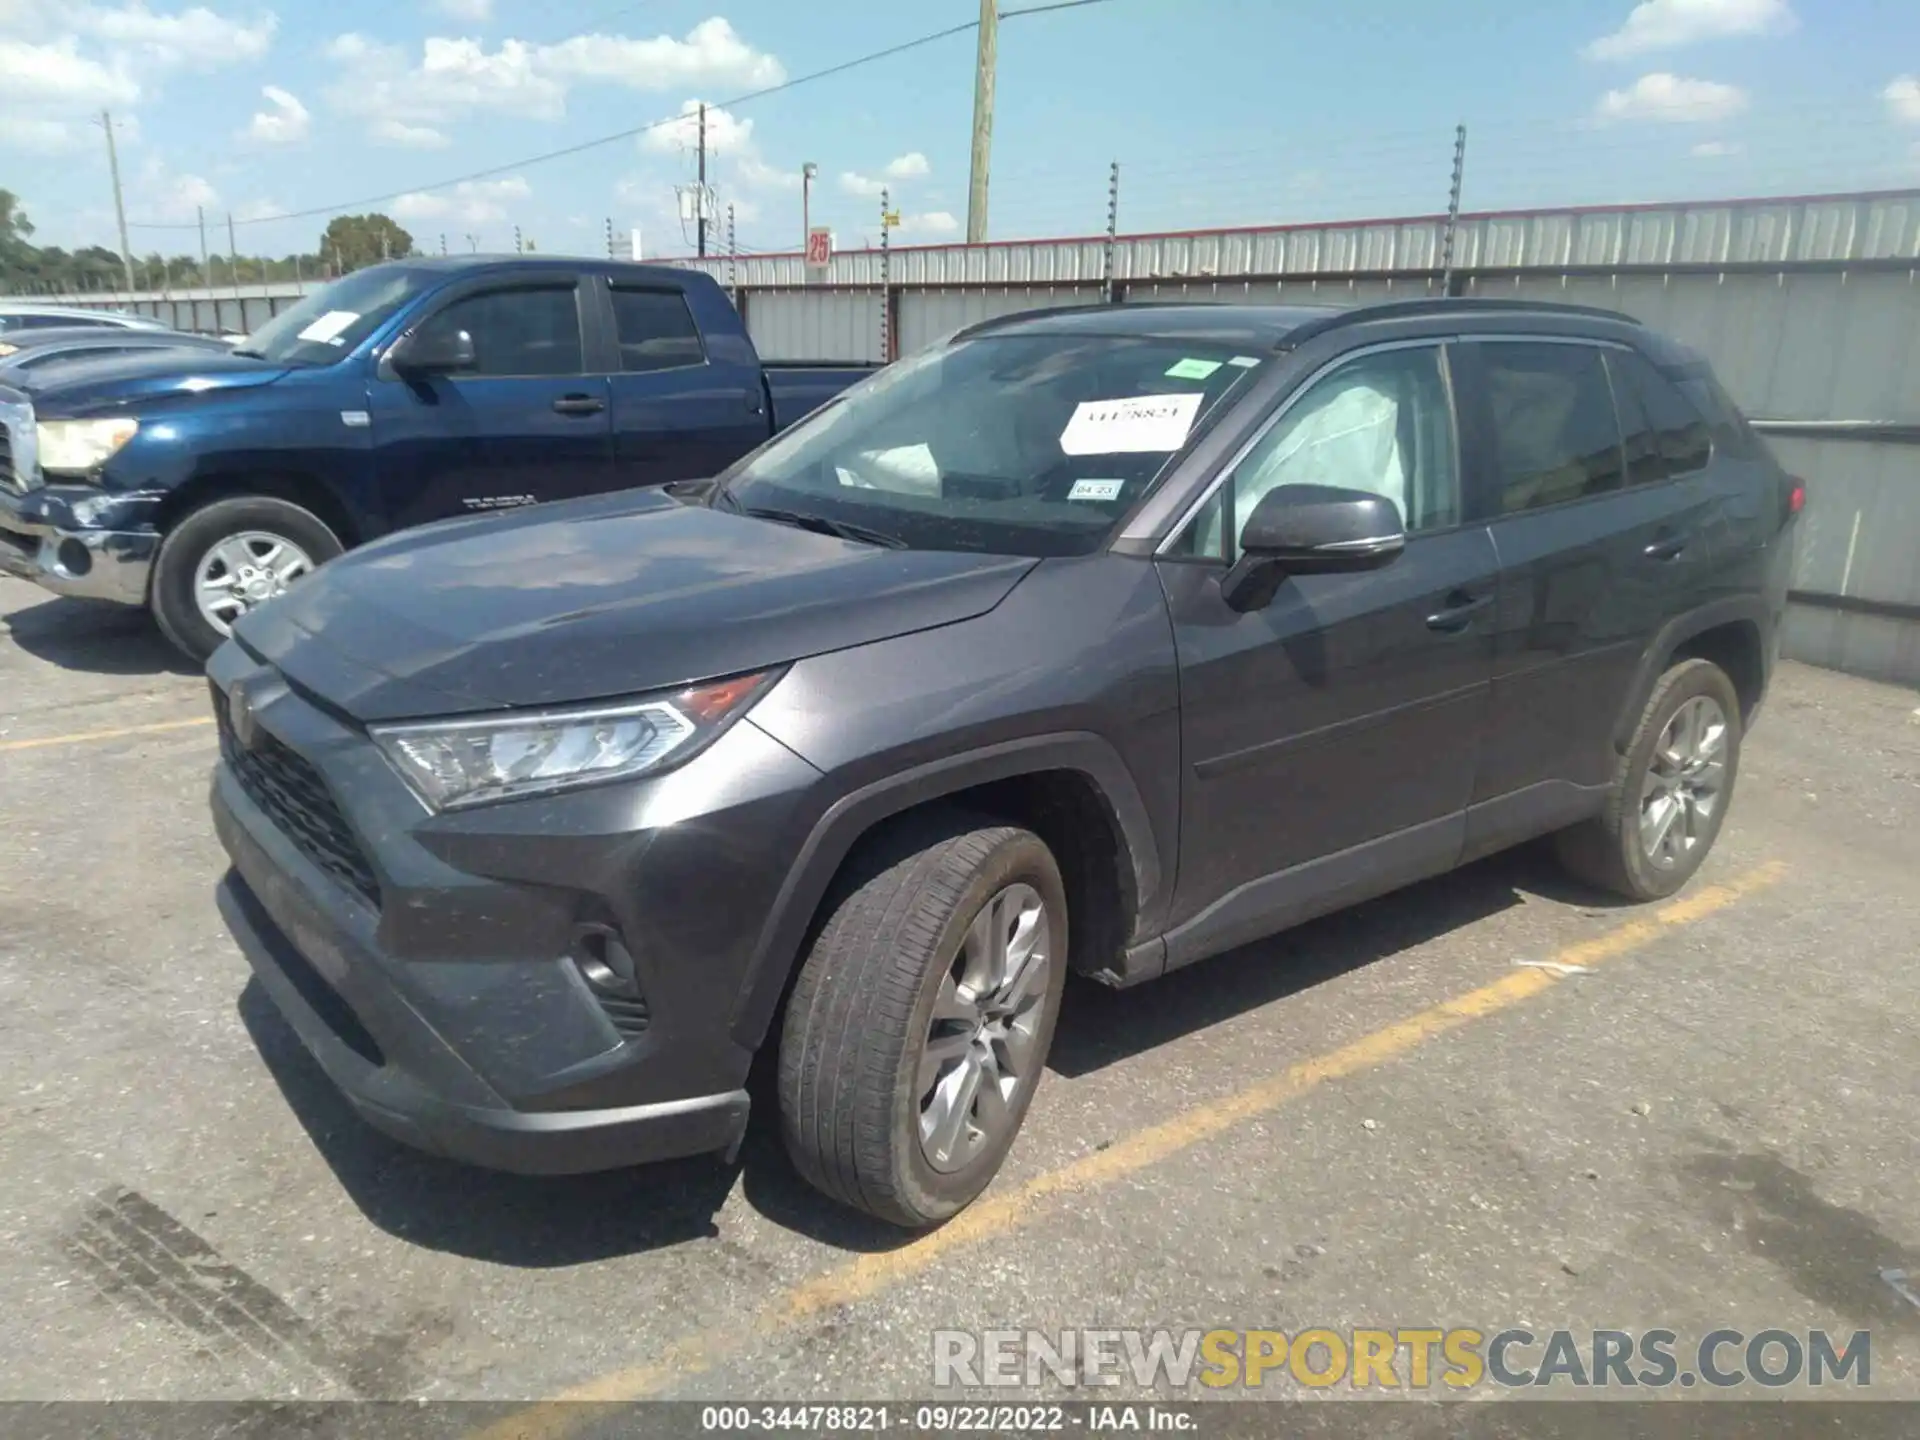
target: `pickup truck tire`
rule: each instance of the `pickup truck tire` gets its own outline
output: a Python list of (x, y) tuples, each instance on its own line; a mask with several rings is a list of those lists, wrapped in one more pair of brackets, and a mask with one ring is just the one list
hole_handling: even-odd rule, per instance
[(850, 863), (802, 967), (786, 1011), (779, 1055), (779, 1092), (785, 1145), (801, 1175), (834, 1199), (902, 1227), (923, 1228), (953, 1216), (987, 1187), (1012, 1145), (1041, 1076), (1060, 1007), (1068, 952), (1066, 895), (1054, 856), (1034, 833), (984, 817), (947, 811), (921, 816), (897, 827)]
[(1742, 713), (1736, 689), (1726, 673), (1709, 661), (1689, 658), (1666, 669), (1652, 691), (1630, 744), (1620, 757), (1603, 813), (1556, 836), (1561, 862), (1579, 879), (1637, 901), (1650, 901), (1672, 895), (1692, 877), (1713, 847), (1732, 797), (1740, 757)]
[(266, 550), (265, 541), (278, 540), (291, 547), (305, 563), (302, 575), (341, 553), (343, 546), (332, 530), (308, 510), (283, 499), (254, 495), (215, 500), (183, 516), (168, 533), (158, 555), (151, 584), (150, 605), (161, 631), (177, 648), (196, 661), (205, 661), (227, 637), (207, 616), (195, 595), (204, 566), (220, 547), (239, 540), (258, 550)]

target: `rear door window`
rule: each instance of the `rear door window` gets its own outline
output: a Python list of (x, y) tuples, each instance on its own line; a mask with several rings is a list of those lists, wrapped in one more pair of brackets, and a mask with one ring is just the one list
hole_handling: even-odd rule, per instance
[(1498, 466), (1498, 512), (1511, 514), (1587, 498), (1621, 488), (1624, 465), (1620, 431), (1601, 350), (1590, 345), (1496, 341), (1481, 343)]
[[(1683, 477), (1705, 468), (1712, 456), (1713, 442), (1708, 423), (1696, 406), (1637, 352), (1614, 351), (1607, 356), (1621, 410), (1622, 430), (1627, 436), (1629, 483), (1648, 483)], [(1633, 414), (1641, 428), (1637, 437), (1628, 415)]]
[(684, 296), (678, 291), (614, 287), (611, 294), (622, 371), (646, 372), (700, 365), (705, 361), (700, 335)]

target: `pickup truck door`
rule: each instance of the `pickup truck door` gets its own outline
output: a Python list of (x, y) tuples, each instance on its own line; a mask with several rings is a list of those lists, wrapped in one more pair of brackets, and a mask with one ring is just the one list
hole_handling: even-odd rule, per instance
[[(760, 367), (744, 339), (712, 326), (704, 335), (683, 290), (615, 280), (608, 286), (615, 356), (610, 379), (613, 451), (618, 488), (653, 486), (716, 475), (769, 437), (773, 427)], [(725, 318), (737, 332), (741, 323), (729, 313)], [(710, 303), (725, 306), (725, 299), (716, 291)]]
[(479, 281), (444, 295), (409, 331), (446, 327), (469, 332), (478, 364), (470, 371), (404, 380), (383, 364), (370, 387), (370, 421), (379, 493), (394, 529), (463, 514), (597, 493), (614, 487), (606, 375), (587, 371), (600, 316), (590, 278), (547, 271), (536, 278)]

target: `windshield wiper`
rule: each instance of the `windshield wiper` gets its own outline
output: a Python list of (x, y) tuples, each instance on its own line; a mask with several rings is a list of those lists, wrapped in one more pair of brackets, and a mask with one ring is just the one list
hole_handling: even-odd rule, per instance
[(229, 353), (248, 358), (267, 359), (265, 353), (255, 349), (243, 347), (234, 347)]
[(899, 537), (855, 523), (836, 520), (825, 516), (770, 507), (744, 507), (738, 512), (745, 515), (857, 542), (895, 549), (907, 549), (907, 542)]

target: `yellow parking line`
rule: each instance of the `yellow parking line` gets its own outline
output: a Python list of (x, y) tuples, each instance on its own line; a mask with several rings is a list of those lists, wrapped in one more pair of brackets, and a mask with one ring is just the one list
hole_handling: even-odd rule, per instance
[[(1033, 1217), (1055, 1196), (1101, 1186), (1162, 1161), (1331, 1081), (1403, 1056), (1427, 1040), (1511, 1007), (1560, 983), (1567, 972), (1526, 967), (1326, 1053), (1298, 1063), (1244, 1090), (1185, 1112), (1005, 1192), (981, 1200), (942, 1227), (894, 1251), (864, 1254), (785, 1291), (740, 1325), (695, 1334), (673, 1343), (645, 1364), (600, 1375), (550, 1400), (531, 1405), (477, 1432), (472, 1440), (557, 1440), (592, 1417), (580, 1405), (638, 1400), (656, 1394), (678, 1379), (705, 1370), (754, 1339), (771, 1337), (826, 1309), (863, 1300), (923, 1271), (948, 1253), (1017, 1228)], [(1670, 929), (1697, 922), (1782, 879), (1788, 867), (1775, 860), (1720, 885), (1708, 886), (1593, 939), (1564, 948), (1552, 962), (1586, 969), (1644, 947)]]
[(0, 753), (65, 746), (200, 727), (214, 723), (211, 717), (197, 717), (189, 719), (31, 739), (0, 742)]

